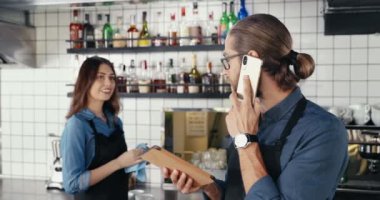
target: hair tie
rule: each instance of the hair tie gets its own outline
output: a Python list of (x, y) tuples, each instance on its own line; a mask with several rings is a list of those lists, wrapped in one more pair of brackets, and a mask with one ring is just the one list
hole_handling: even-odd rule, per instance
[(290, 50), (290, 52), (282, 58), (290, 65), (292, 66), (289, 66), (290, 72), (291, 70), (294, 74), (298, 74), (297, 73), (299, 69), (299, 66), (297, 62), (297, 57), (299, 53), (293, 50)]

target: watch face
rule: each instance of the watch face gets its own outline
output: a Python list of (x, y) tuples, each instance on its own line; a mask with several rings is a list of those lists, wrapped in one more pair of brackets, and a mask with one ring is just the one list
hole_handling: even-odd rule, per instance
[(244, 134), (238, 134), (235, 138), (235, 146), (238, 148), (244, 147), (247, 144), (248, 140), (246, 135)]

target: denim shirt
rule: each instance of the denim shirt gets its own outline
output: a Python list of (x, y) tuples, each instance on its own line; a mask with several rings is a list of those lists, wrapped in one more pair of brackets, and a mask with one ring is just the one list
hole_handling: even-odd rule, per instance
[[(275, 200), (280, 199), (303, 200), (318, 200), (333, 199), (337, 185), (346, 168), (348, 161), (347, 144), (348, 146), (347, 132), (342, 122), (319, 106), (312, 102), (308, 101), (303, 116), (294, 127), (285, 144), (282, 150), (281, 159), (281, 174), (276, 182), (268, 175), (260, 179), (251, 187), (246, 195), (245, 199)], [(303, 96), (298, 86), (289, 96), (263, 114), (258, 133), (259, 142), (263, 144), (272, 145), (279, 138), (289, 119), (297, 103)], [(222, 188), (226, 187), (223, 182), (218, 180), (217, 183)]]
[(95, 142), (93, 132), (87, 120), (94, 120), (95, 127), (98, 132), (108, 137), (110, 136), (115, 129), (115, 124), (120, 126), (122, 129), (122, 123), (120, 119), (115, 117), (112, 113), (106, 111), (105, 114), (107, 119), (107, 123), (99, 118), (92, 112), (88, 109), (84, 109), (72, 116), (67, 121), (61, 139), (61, 152), (63, 165), (62, 169), (63, 175), (63, 183), (65, 191), (72, 194), (88, 189), (90, 181), (90, 171), (86, 169), (88, 168), (95, 155)]

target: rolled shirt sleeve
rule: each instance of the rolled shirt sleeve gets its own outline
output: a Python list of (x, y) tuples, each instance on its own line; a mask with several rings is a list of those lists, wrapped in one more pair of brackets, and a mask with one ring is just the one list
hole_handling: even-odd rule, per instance
[(348, 161), (347, 152), (347, 142), (346, 131), (337, 120), (327, 120), (318, 126), (314, 126), (313, 130), (308, 130), (310, 134), (306, 134), (304, 139), (300, 143), (294, 152), (291, 159), (282, 170), (281, 174), (276, 182), (269, 176), (263, 177), (252, 186), (248, 192), (245, 199), (253, 199), (268, 200), (281, 199), (304, 200), (304, 199), (313, 200), (330, 199), (335, 190), (337, 184), (346, 167)]
[(67, 122), (61, 138), (61, 150), (63, 166), (62, 168), (63, 176), (63, 182), (65, 191), (72, 194), (85, 190), (89, 187), (90, 177), (90, 172), (86, 169), (87, 167), (85, 161), (86, 160), (85, 149), (86, 140), (84, 131), (83, 122), (74, 116), (67, 121)]

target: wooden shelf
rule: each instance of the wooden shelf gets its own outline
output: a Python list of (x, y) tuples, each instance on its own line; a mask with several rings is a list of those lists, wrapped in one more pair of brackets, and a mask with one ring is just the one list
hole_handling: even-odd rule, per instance
[(197, 45), (193, 46), (169, 46), (147, 47), (141, 47), (127, 48), (129, 47), (121, 48), (87, 48), (77, 49), (73, 48), (67, 49), (67, 53), (72, 54), (83, 54), (104, 53), (133, 53), (154, 52), (184, 52), (189, 51), (187, 52), (196, 51), (220, 51), (224, 50), (224, 45)]
[[(196, 98), (213, 99), (217, 99), (228, 98), (230, 94), (231, 93), (222, 93), (224, 94), (218, 93), (205, 93), (187, 94), (165, 93), (119, 93), (119, 96), (122, 98), (179, 98), (183, 99), (188, 98)], [(72, 93), (71, 92), (66, 96), (71, 97), (72, 97)]]

